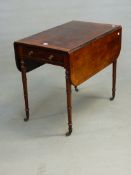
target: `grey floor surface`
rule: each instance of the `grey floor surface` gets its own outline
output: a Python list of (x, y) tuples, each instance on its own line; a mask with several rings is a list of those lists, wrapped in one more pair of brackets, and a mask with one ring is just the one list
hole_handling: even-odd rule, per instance
[[(92, 0), (51, 0), (41, 0), (37, 1), (33, 0), (0, 0), (0, 175), (131, 175), (131, 80), (131, 0), (102, 0), (98, 1)], [(65, 74), (62, 68), (49, 65), (46, 65), (28, 74), (29, 92), (31, 116), (30, 121), (26, 123), (23, 121), (24, 115), (24, 105), (22, 91), (22, 86), (20, 73), (16, 70), (13, 48), (13, 42), (16, 40), (71, 20), (78, 20), (117, 24), (123, 25), (123, 40), (121, 54), (118, 61), (117, 82), (117, 93), (115, 101), (111, 102), (109, 100), (111, 93), (111, 66), (98, 74), (80, 86), (79, 94), (72, 90), (73, 100), (73, 134), (68, 138), (64, 135), (67, 130), (66, 95), (65, 88)]]

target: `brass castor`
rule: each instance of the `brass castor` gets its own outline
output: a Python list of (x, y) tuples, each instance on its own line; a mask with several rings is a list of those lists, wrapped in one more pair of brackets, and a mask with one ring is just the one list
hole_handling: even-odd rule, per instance
[(113, 101), (115, 97), (116, 96), (112, 96), (110, 99), (110, 101)]
[(68, 133), (67, 131), (66, 136), (70, 136), (72, 132), (72, 128), (69, 128)]
[(24, 118), (24, 120), (25, 122), (29, 120), (29, 111), (27, 109), (26, 114), (26, 118)]
[(112, 92), (112, 98), (111, 96), (110, 101), (113, 101), (115, 97), (115, 91)]
[(78, 92), (79, 90), (76, 85), (75, 87), (75, 91)]

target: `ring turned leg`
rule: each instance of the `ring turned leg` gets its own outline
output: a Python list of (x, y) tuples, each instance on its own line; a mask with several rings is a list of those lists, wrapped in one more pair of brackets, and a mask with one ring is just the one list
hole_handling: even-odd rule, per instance
[(71, 135), (72, 131), (72, 114), (71, 99), (71, 84), (68, 70), (66, 70), (66, 85), (67, 99), (67, 104), (68, 118), (68, 132), (66, 133), (66, 137), (67, 136)]
[(117, 61), (115, 60), (112, 65), (112, 97), (110, 99), (111, 101), (114, 100), (115, 96), (116, 86), (116, 73)]
[(26, 72), (26, 68), (24, 62), (23, 58), (22, 60), (21, 58), (21, 71), (23, 86), (24, 98), (25, 102), (25, 106), (26, 118), (24, 118), (24, 121), (28, 121), (29, 119), (29, 111), (28, 96), (27, 81)]

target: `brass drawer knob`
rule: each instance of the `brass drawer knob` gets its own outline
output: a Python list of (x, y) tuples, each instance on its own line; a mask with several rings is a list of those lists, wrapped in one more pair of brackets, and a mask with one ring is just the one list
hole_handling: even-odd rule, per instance
[(29, 51), (28, 55), (31, 56), (35, 53), (33, 51)]
[(50, 61), (55, 57), (51, 54), (48, 58)]

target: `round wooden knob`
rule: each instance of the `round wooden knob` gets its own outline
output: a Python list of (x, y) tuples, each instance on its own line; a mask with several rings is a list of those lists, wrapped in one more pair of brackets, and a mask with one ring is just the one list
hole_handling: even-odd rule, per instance
[(29, 51), (28, 55), (31, 56), (35, 53), (33, 51)]
[(54, 56), (52, 55), (51, 55), (47, 58), (51, 61), (52, 60)]

